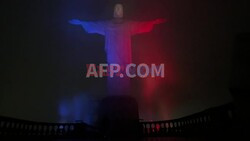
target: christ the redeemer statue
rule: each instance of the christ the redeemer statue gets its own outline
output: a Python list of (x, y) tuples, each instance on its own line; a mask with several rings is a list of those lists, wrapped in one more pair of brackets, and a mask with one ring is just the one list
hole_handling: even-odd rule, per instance
[[(105, 36), (105, 49), (107, 56), (107, 63), (110, 64), (119, 64), (119, 65), (124, 67), (128, 64), (132, 63), (131, 37), (133, 35), (149, 32), (153, 29), (154, 25), (164, 23), (166, 19), (158, 19), (150, 21), (143, 22), (129, 21), (125, 21), (123, 18), (123, 6), (120, 4), (116, 4), (114, 10), (114, 12), (113, 19), (109, 21), (94, 21), (96, 22), (88, 21), (81, 21), (77, 19), (73, 19), (68, 22), (74, 25), (80, 25), (84, 28), (87, 33), (96, 33)], [(129, 79), (123, 78), (108, 78), (108, 87), (109, 93), (124, 93), (128, 89), (130, 88)]]

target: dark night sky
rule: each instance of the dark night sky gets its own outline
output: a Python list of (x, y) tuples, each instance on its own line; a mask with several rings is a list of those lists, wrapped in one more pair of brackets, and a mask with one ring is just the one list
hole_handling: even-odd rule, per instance
[[(84, 20), (94, 20), (111, 19), (113, 6), (118, 0), (14, 0), (10, 1), (5, 0), (1, 2), (1, 59), (1, 74), (0, 115), (39, 121), (48, 121), (52, 122), (65, 121), (71, 121), (79, 118), (91, 123), (90, 119), (95, 113), (91, 109), (95, 109), (97, 103), (105, 94), (105, 79), (85, 79), (86, 70), (85, 63), (105, 63), (104, 40), (102, 36), (88, 34), (79, 27), (70, 25), (67, 21), (73, 18), (78, 18)], [(249, 24), (246, 20), (248, 16), (246, 1), (220, 0), (214, 1), (188, 0), (120, 0), (125, 6), (126, 19), (145, 21), (163, 17), (167, 19), (168, 23), (156, 26), (151, 33), (136, 36), (132, 37), (133, 59), (135, 63), (143, 62), (150, 63), (165, 63), (166, 79), (139, 79), (133, 80), (134, 88), (133, 96), (138, 100), (141, 118), (148, 120), (159, 120), (176, 118), (188, 115), (208, 108), (226, 103), (232, 100), (229, 90), (231, 82), (233, 47), (235, 37), (240, 33), (249, 31)]]

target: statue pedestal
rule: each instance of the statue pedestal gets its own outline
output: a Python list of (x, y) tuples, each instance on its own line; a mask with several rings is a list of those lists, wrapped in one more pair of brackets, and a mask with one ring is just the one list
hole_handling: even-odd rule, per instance
[(102, 132), (108, 137), (135, 137), (140, 135), (139, 121), (138, 106), (136, 101), (134, 98), (127, 96), (110, 96), (103, 99), (100, 104), (99, 111), (99, 118), (98, 116), (99, 122), (99, 126)]

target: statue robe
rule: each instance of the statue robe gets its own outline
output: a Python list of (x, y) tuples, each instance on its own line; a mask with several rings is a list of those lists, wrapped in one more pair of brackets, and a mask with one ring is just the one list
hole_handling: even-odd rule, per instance
[(119, 64), (122, 68), (123, 66), (124, 70), (122, 73), (123, 73), (125, 77), (124, 78), (116, 77), (112, 78), (108, 77), (108, 90), (109, 94), (113, 95), (117, 95), (126, 94), (130, 92), (130, 78), (126, 77), (125, 70), (126, 65), (132, 63), (132, 57), (131, 40), (131, 36), (142, 33), (149, 32), (153, 29), (154, 23), (153, 21), (141, 22), (125, 21), (122, 23), (115, 23), (111, 21), (101, 21), (91, 22), (83, 21), (81, 25), (85, 30), (88, 33), (96, 33), (105, 36), (105, 49), (107, 56), (107, 63), (110, 64)]

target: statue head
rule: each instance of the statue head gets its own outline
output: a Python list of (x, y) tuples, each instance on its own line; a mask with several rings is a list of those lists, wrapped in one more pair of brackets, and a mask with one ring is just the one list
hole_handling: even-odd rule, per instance
[(121, 4), (116, 4), (114, 8), (114, 13), (113, 17), (116, 18), (123, 18), (123, 5)]

